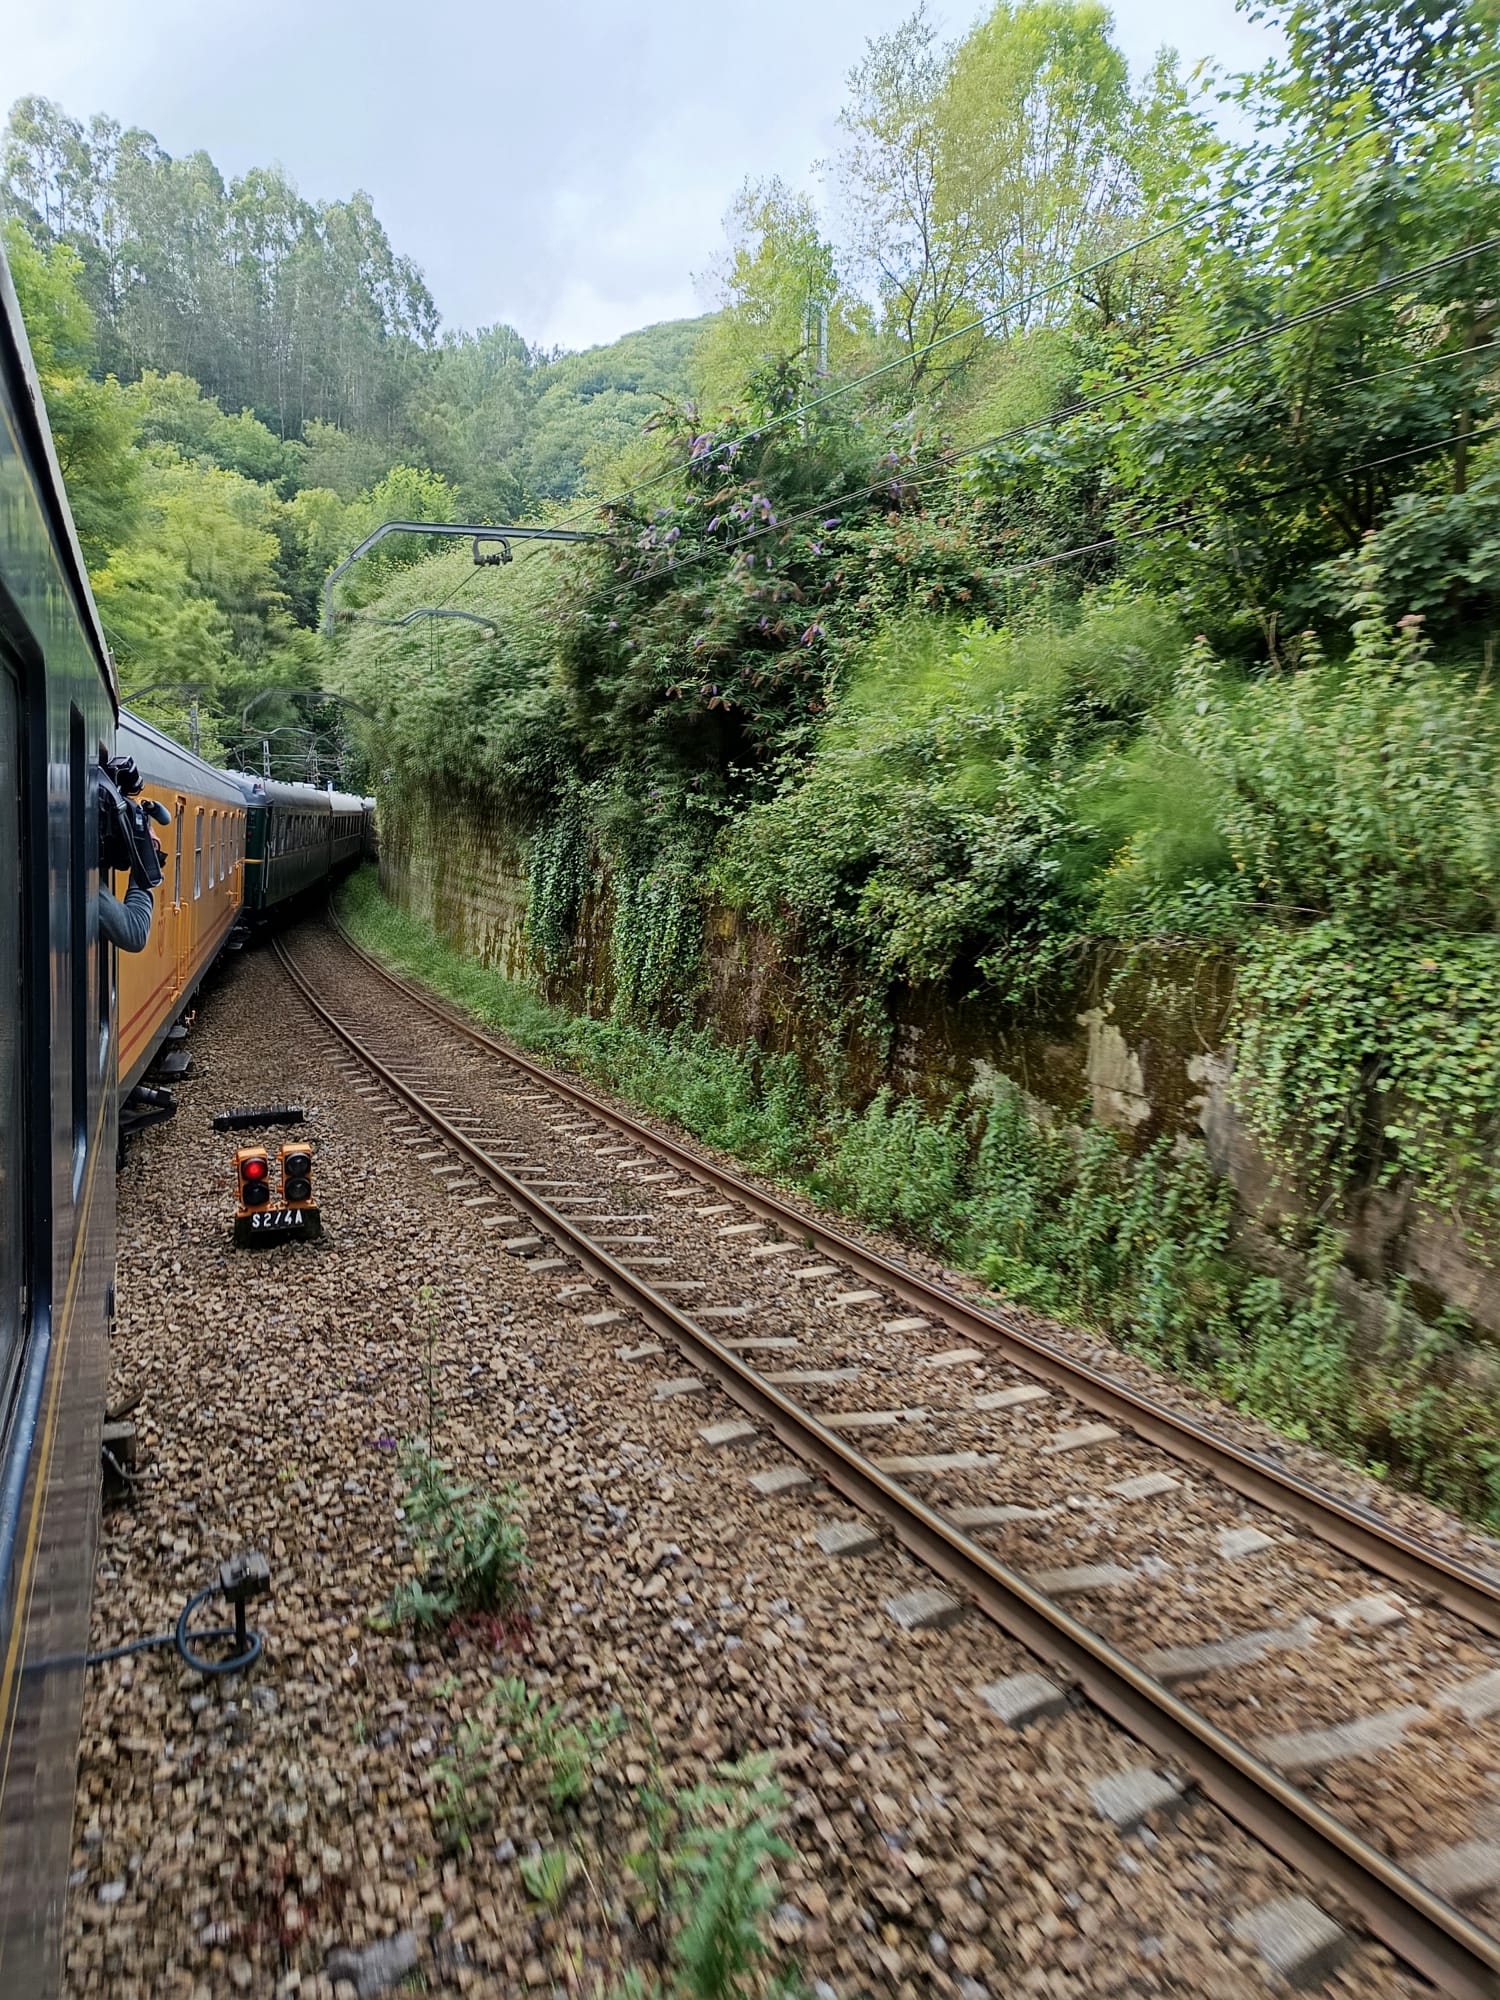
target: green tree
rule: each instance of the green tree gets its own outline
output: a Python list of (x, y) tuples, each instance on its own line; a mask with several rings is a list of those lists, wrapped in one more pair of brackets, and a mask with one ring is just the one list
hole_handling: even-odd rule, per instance
[[(1282, 655), (1282, 638), (1313, 621), (1337, 629), (1339, 565), (1399, 506), (1407, 519), (1400, 561), (1411, 571), (1447, 561), (1455, 588), (1443, 610), (1452, 618), (1493, 601), (1492, 561), (1466, 580), (1465, 536), (1490, 537), (1488, 496), (1434, 509), (1424, 503), (1466, 492), (1474, 439), (1494, 413), (1494, 377), (1483, 348), (1495, 335), (1500, 259), (1487, 245), (1500, 233), (1500, 147), (1489, 94), (1473, 95), (1444, 63), (1473, 40), (1456, 31), (1433, 50), (1415, 32), (1395, 48), (1384, 11), (1355, 5), (1338, 10), (1341, 82), (1325, 60), (1331, 10), (1285, 9), (1290, 58), (1251, 86), (1246, 101), (1269, 134), (1207, 163), (1197, 193), (1225, 192), (1229, 200), (1184, 229), (1183, 284), (1146, 343), (1122, 337), (1093, 387), (1145, 372), (1168, 377), (1071, 428), (1060, 447), (1078, 463), (1109, 460), (1106, 488), (1127, 572), (1162, 592), (1177, 592), (1222, 642)], [(1445, 80), (1454, 87), (1415, 116), (1379, 116), (1383, 94), (1404, 105), (1418, 81), (1430, 91)], [(1399, 57), (1407, 84), (1386, 74)], [(1460, 9), (1477, 34), (1478, 8)]]
[(1024, 330), (1037, 319), (1057, 319), (1068, 311), (1070, 299), (1030, 304), (1030, 295), (1085, 262), (1120, 233), (1119, 223), (1132, 212), (1129, 150), (1132, 107), (1125, 61), (1111, 39), (1112, 17), (1098, 0), (1005, 0), (959, 44), (952, 57), (937, 106), (941, 137), (937, 181), (945, 214), (963, 219), (969, 233), (964, 288), (966, 303), (1008, 331)]
[(770, 360), (795, 357), (810, 374), (822, 365), (837, 375), (852, 356), (869, 346), (873, 332), (867, 311), (842, 283), (834, 250), (822, 235), (813, 202), (777, 178), (766, 182), (747, 181), (740, 189), (726, 221), (731, 251), (719, 276), (720, 306), (695, 357), (695, 372), (707, 400), (722, 406), (733, 400), (747, 375)]
[(98, 319), (103, 361), (122, 376), (150, 369), (187, 374), (232, 412), (249, 408), (283, 437), (296, 436), (311, 417), (371, 431), (389, 426), (421, 374), (436, 327), (435, 309), (417, 267), (394, 251), (367, 195), (357, 192), (346, 201), (310, 205), (280, 169), (258, 169), (228, 181), (205, 151), (174, 159), (148, 134), (96, 117), (85, 127), (46, 99), (29, 97), (12, 107), (3, 150), (3, 202), (45, 238), (70, 244), (83, 260), (86, 295)]
[[(912, 356), (912, 383), (920, 387), (936, 365), (922, 350), (986, 314), (1012, 332), (1065, 311), (1069, 301), (1038, 307), (1028, 295), (1062, 276), (1110, 236), (1131, 204), (1130, 150), (1133, 114), (1124, 60), (1110, 38), (1110, 16), (1095, 0), (1004, 0), (954, 48), (945, 48), (922, 7), (899, 30), (873, 41), (849, 80), (849, 100), (839, 120), (846, 138), (836, 169), (856, 266), (880, 300), (886, 324)], [(936, 364), (939, 374), (974, 355), (978, 343), (971, 336)]]
[(105, 566), (92, 572), (91, 582), (104, 631), (118, 666), (127, 701), (131, 689), (159, 681), (217, 683), (232, 663), (235, 641), (234, 629), (224, 610), (199, 590), (184, 563), (162, 548), (136, 544), (116, 551)]
[(127, 395), (112, 376), (100, 382), (89, 372), (96, 357), (93, 317), (82, 292), (80, 258), (67, 244), (38, 245), (17, 219), (3, 224), (3, 240), (47, 409), (48, 419), (85, 559), (93, 566), (129, 536), (136, 518), (138, 491), (135, 418)]

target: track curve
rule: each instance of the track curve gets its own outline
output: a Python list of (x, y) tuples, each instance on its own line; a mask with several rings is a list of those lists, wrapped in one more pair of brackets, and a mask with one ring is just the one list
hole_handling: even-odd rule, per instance
[[(277, 956), (309, 1007), (370, 1073), (471, 1169), (505, 1196), (659, 1336), (674, 1343), (745, 1409), (857, 1506), (881, 1520), (900, 1542), (1132, 1735), (1188, 1773), (1206, 1796), (1301, 1873), (1342, 1893), (1376, 1937), (1448, 1993), (1500, 1995), (1500, 1942), (1104, 1638), (856, 1448), (593, 1236), (425, 1096), (326, 1002), (281, 942)], [(965, 1335), (1000, 1346), (1029, 1374), (1066, 1383), (1070, 1394), (1179, 1456), (1207, 1465), (1228, 1484), (1306, 1525), (1369, 1566), (1432, 1594), (1488, 1631), (1500, 1630), (1500, 1593), (1487, 1579), (1232, 1445), (896, 1265), (532, 1062), (383, 967), (334, 926), (356, 963), (424, 1015), (657, 1157), (842, 1263)]]

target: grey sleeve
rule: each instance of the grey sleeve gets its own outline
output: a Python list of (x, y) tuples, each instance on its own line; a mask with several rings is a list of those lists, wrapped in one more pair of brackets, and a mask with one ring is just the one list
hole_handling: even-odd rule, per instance
[(102, 934), (120, 950), (135, 953), (144, 949), (149, 939), (153, 916), (152, 893), (141, 883), (131, 880), (123, 905), (106, 886), (101, 885), (98, 900), (99, 927)]

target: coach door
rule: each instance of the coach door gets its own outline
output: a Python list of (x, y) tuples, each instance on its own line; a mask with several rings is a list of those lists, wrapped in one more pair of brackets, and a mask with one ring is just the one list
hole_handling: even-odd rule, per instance
[(172, 881), (171, 939), (169, 948), (173, 955), (173, 993), (181, 992), (186, 983), (189, 968), (191, 927), (186, 884), (184, 878), (184, 851), (188, 807), (186, 798), (180, 793), (176, 796), (174, 810), (174, 847)]

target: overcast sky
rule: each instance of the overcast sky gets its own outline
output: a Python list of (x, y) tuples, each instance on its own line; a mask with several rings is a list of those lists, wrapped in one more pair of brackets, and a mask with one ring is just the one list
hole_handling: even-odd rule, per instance
[[(45, 0), (0, 0), (0, 97), (44, 93), (81, 118), (99, 110), (150, 131), (172, 155), (205, 148), (227, 174), (278, 161), (310, 199), (367, 189), (396, 247), (421, 264), (447, 326), (511, 322), (530, 340), (583, 348), (645, 324), (706, 309), (695, 275), (709, 271), (723, 246), (722, 217), (746, 174), (810, 184), (812, 163), (831, 150), (844, 76), (869, 38), (909, 15), (914, 0), (768, 0), (733, 10), (721, 0), (490, 0), (435, 6), (414, 0)], [(1268, 43), (1226, 0), (1118, 0), (1117, 35), (1137, 75), (1164, 42), (1177, 47), (1189, 68), (1204, 58), (1238, 69), (1262, 60)], [(937, 0), (932, 13), (951, 32), (982, 12), (977, 0)]]

